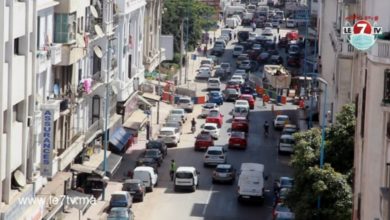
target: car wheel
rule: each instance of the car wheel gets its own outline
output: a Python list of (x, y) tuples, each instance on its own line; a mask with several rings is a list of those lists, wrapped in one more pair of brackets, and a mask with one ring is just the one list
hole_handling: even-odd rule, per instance
[(196, 185), (194, 185), (193, 187), (192, 185), (192, 190), (190, 191), (195, 192), (196, 190)]

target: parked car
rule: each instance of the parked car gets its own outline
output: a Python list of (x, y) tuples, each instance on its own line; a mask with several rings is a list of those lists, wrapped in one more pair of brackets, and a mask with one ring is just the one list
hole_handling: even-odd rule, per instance
[(238, 99), (239, 95), (239, 93), (236, 88), (226, 88), (223, 92), (223, 97), (225, 101), (236, 101)]
[(198, 73), (195, 78), (198, 80), (202, 80), (207, 79), (210, 77), (211, 77), (211, 72), (209, 68), (207, 67), (202, 67), (198, 69)]
[(169, 120), (167, 121), (161, 126), (166, 127), (170, 127), (175, 128), (175, 132), (182, 134), (182, 124), (176, 121), (171, 121)]
[(226, 72), (224, 73), (230, 74), (231, 72), (231, 67), (230, 63), (224, 62), (223, 61), (220, 65), (220, 67)]
[(208, 148), (204, 155), (204, 159), (203, 160), (204, 166), (213, 165), (223, 164), (227, 162), (227, 151), (221, 146), (212, 146)]
[(159, 140), (149, 140), (146, 144), (146, 149), (158, 149), (161, 153), (163, 157), (166, 157), (167, 155), (167, 147), (165, 143), (163, 141)]
[(232, 122), (231, 131), (235, 131), (248, 132), (249, 130), (249, 124), (248, 120), (244, 117), (235, 117)]
[(182, 108), (188, 112), (192, 112), (193, 110), (194, 104), (190, 97), (180, 97), (178, 101), (178, 107), (181, 108)]
[(223, 103), (223, 97), (221, 92), (219, 91), (210, 91), (208, 94), (208, 102), (211, 103), (216, 103), (218, 105), (222, 105)]
[(122, 207), (113, 207), (109, 212), (107, 218), (107, 220), (134, 220), (135, 218), (134, 214), (131, 210), (130, 208)]
[(286, 135), (282, 135), (279, 140), (278, 151), (279, 154), (285, 153), (289, 153), (289, 154), (293, 153), (293, 147), (295, 143), (294, 137), (291, 135), (290, 135), (284, 134)]
[(152, 167), (154, 170), (154, 172), (158, 173), (158, 167), (160, 166), (158, 161), (153, 158), (145, 158), (143, 155), (139, 155), (141, 156), (137, 159), (136, 164), (136, 166), (141, 166)]
[(218, 139), (220, 134), (220, 129), (219, 129), (217, 124), (215, 123), (206, 123), (201, 127), (202, 129), (201, 133), (209, 133), (214, 139)]
[(254, 109), (255, 105), (255, 99), (254, 99), (252, 94), (248, 95), (250, 94), (243, 94), (237, 99), (240, 100), (247, 100), (249, 104), (249, 108), (252, 109)]
[(129, 192), (125, 191), (116, 191), (112, 193), (111, 196), (110, 200), (109, 205), (110, 208), (117, 207), (121, 207), (130, 208), (132, 205), (132, 198)]
[(217, 110), (211, 110), (207, 116), (206, 119), (206, 123), (216, 123), (218, 126), (218, 128), (221, 128), (223, 123), (223, 115)]
[(296, 130), (298, 130), (296, 125), (290, 124), (286, 124), (283, 129), (282, 131), (282, 135), (292, 135), (298, 131)]
[(232, 131), (228, 142), (229, 149), (232, 148), (246, 149), (247, 145), (247, 138), (245, 132), (237, 131)]
[(215, 103), (205, 103), (202, 107), (202, 111), (200, 116), (202, 117), (206, 117), (212, 109), (213, 110), (219, 110), (218, 105)]
[(287, 124), (289, 120), (289, 116), (287, 115), (277, 115), (275, 119), (274, 118), (274, 122), (273, 124), (275, 129), (280, 129), (284, 128), (285, 124)]
[(282, 176), (284, 177), (280, 177), (278, 181), (277, 179), (279, 190), (283, 188), (287, 188), (291, 189), (293, 187), (294, 183), (294, 179), (290, 177), (288, 177)]
[(169, 115), (177, 116), (182, 118), (182, 119), (184, 123), (187, 119), (187, 115), (184, 109), (182, 108), (178, 108), (170, 110)]
[(176, 132), (175, 128), (168, 127), (164, 127), (160, 129), (159, 133), (158, 138), (163, 140), (165, 144), (170, 144), (176, 146), (180, 141), (180, 133)]
[(210, 134), (208, 133), (204, 133), (200, 132), (196, 137), (195, 143), (194, 146), (194, 150), (206, 150), (208, 147), (213, 146), (214, 146), (214, 140)]
[(231, 80), (229, 80), (226, 84), (225, 90), (229, 89), (233, 89), (237, 90), (237, 93), (240, 89), (240, 86), (241, 80), (237, 81)]
[(214, 171), (213, 172), (212, 179), (212, 183), (221, 182), (227, 182), (231, 184), (233, 184), (235, 180), (236, 174), (236, 169), (230, 164), (218, 164)]
[(145, 186), (141, 180), (137, 179), (126, 179), (123, 184), (122, 186), (122, 190), (125, 191), (129, 192), (133, 199), (134, 200), (141, 202), (144, 200), (145, 192)]

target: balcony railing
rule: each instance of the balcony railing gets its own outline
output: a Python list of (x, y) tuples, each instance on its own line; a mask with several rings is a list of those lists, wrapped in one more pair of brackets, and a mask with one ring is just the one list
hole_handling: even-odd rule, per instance
[(377, 39), (376, 43), (370, 48), (369, 53), (371, 55), (375, 57), (387, 59), (390, 61), (390, 40), (387, 40)]
[(61, 61), (61, 44), (55, 44), (51, 46), (50, 47), (51, 59), (51, 63), (54, 65), (60, 63)]

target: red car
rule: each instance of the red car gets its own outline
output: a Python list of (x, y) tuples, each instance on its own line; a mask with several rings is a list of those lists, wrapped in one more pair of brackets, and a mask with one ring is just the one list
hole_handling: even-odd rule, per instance
[(197, 135), (194, 147), (195, 150), (206, 150), (208, 147), (213, 146), (214, 146), (214, 141), (212, 137), (209, 133), (203, 133), (203, 132)]
[(206, 123), (216, 123), (218, 126), (218, 128), (222, 128), (221, 127), (223, 123), (223, 115), (217, 110), (211, 110), (207, 116), (206, 119)]
[(240, 84), (238, 82), (234, 81), (228, 81), (226, 84), (226, 85), (225, 89), (232, 88), (237, 90), (238, 92), (240, 89)]
[(232, 125), (231, 130), (234, 131), (248, 132), (249, 128), (249, 124), (247, 119), (244, 117), (235, 117), (232, 122)]
[(249, 104), (250, 108), (250, 109), (254, 109), (255, 104), (255, 100), (252, 95), (248, 94), (242, 94), (239, 98), (239, 100), (247, 100)]
[(247, 145), (247, 141), (246, 137), (245, 132), (233, 131), (232, 132), (229, 139), (228, 146), (230, 148), (235, 148), (246, 149)]

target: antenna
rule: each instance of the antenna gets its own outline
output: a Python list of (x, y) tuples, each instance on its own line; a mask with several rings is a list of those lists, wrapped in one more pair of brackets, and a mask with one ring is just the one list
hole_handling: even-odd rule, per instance
[(102, 58), (103, 57), (103, 53), (100, 47), (96, 45), (96, 46), (93, 47), (94, 52), (97, 57)]
[(99, 37), (103, 37), (104, 35), (103, 31), (99, 25), (95, 25), (94, 28), (94, 29), (96, 33)]

